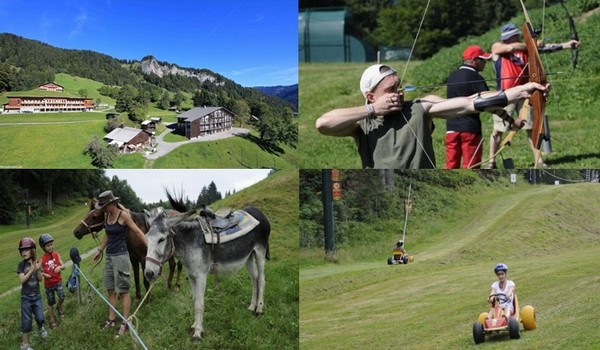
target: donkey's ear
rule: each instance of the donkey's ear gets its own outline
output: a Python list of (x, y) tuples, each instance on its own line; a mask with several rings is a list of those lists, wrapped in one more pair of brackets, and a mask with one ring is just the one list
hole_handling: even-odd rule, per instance
[(187, 212), (182, 216), (186, 219), (192, 219), (196, 217), (196, 215), (197, 215), (195, 210), (191, 210)]
[(150, 212), (148, 210), (144, 209), (143, 210), (144, 214), (145, 212), (146, 217), (150, 217)]

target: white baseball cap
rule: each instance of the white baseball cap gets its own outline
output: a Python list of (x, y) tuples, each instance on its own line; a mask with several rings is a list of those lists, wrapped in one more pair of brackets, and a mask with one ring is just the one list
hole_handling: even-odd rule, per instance
[(396, 71), (392, 68), (386, 65), (378, 64), (369, 66), (363, 73), (360, 82), (360, 89), (365, 98), (368, 92), (372, 92), (379, 83), (386, 77), (393, 74), (396, 74)]

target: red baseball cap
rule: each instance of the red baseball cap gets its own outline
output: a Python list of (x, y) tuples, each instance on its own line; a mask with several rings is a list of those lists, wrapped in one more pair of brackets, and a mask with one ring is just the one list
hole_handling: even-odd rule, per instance
[(467, 47), (463, 53), (463, 60), (471, 60), (477, 58), (483, 59), (486, 60), (491, 58), (491, 53), (485, 53), (481, 47), (476, 45), (472, 45), (472, 46)]

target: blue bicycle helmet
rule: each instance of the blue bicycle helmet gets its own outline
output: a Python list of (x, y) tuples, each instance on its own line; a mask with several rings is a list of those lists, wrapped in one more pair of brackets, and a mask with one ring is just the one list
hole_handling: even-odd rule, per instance
[(42, 248), (44, 248), (46, 244), (47, 244), (54, 241), (53, 237), (49, 234), (47, 233), (43, 233), (39, 238), (39, 243)]
[(506, 266), (504, 263), (500, 263), (496, 265), (494, 269), (495, 274), (496, 274), (500, 271), (504, 271), (506, 274), (508, 270), (507, 264)]

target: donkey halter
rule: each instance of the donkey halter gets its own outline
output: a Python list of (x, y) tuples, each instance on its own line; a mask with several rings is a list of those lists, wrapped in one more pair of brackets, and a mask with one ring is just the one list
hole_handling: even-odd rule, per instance
[(146, 261), (149, 261), (160, 266), (160, 272), (162, 272), (162, 268), (166, 262), (170, 260), (173, 257), (174, 253), (174, 242), (173, 237), (174, 233), (171, 229), (167, 237), (167, 244), (171, 246), (170, 247), (168, 254), (164, 254), (164, 259), (161, 261), (152, 257), (148, 255), (145, 257)]

